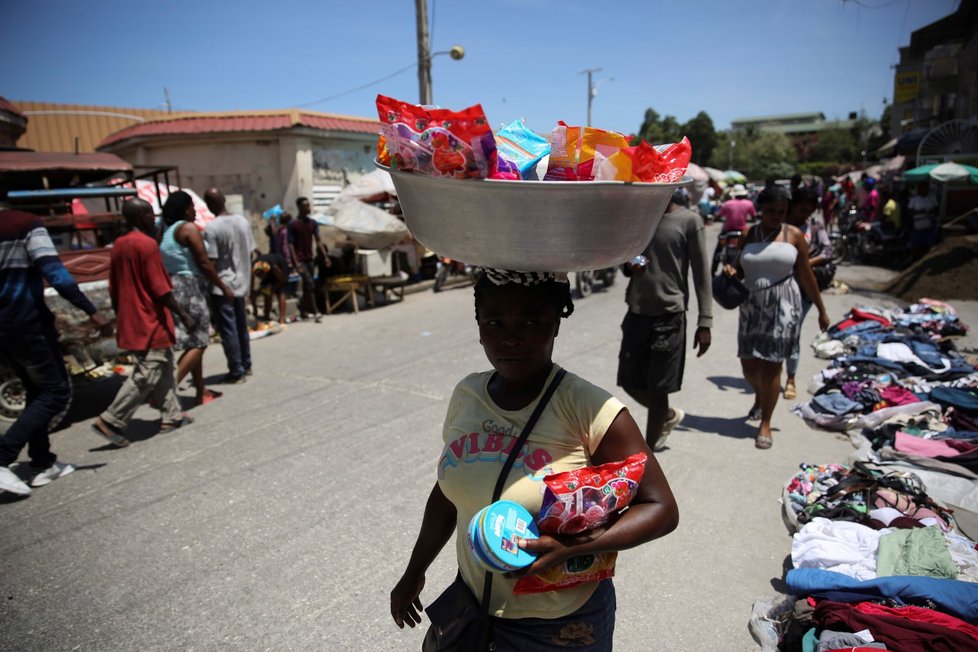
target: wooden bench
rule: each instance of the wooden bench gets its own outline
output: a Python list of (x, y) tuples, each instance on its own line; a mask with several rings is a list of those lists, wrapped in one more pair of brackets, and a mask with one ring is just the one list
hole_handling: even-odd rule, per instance
[[(359, 296), (364, 295), (368, 306), (374, 306), (373, 288), (371, 284), (371, 277), (364, 275), (344, 275), (327, 278), (324, 286), (326, 310), (327, 314), (332, 314), (333, 310), (347, 300), (351, 301), (354, 314), (359, 314)], [(341, 295), (335, 301), (331, 300), (330, 293), (338, 293)]]

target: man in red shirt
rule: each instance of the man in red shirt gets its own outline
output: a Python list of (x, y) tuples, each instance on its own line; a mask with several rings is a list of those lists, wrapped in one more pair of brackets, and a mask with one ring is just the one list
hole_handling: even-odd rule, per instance
[(154, 216), (151, 206), (142, 199), (130, 199), (123, 205), (123, 215), (132, 231), (114, 241), (111, 254), (109, 287), (111, 299), (117, 315), (116, 329), (118, 346), (131, 352), (134, 362), (132, 373), (120, 388), (113, 402), (91, 425), (94, 431), (117, 446), (126, 446), (130, 443), (121, 433), (137, 408), (152, 394), (156, 404), (161, 406), (161, 431), (169, 431), (189, 423), (190, 419), (182, 413), (175, 392), (174, 360), (172, 350), (175, 340), (173, 320), (170, 311), (175, 312), (190, 331), (195, 325), (194, 320), (173, 297), (171, 281), (164, 267), (156, 240), (149, 235), (154, 229)]

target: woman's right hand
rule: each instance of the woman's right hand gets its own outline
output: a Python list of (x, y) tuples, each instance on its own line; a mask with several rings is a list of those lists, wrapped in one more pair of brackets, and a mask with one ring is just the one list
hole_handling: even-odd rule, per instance
[(425, 575), (413, 576), (406, 572), (401, 578), (391, 592), (391, 614), (398, 627), (403, 629), (405, 623), (412, 628), (421, 622), (420, 612), (424, 609), (419, 597), (425, 583)]

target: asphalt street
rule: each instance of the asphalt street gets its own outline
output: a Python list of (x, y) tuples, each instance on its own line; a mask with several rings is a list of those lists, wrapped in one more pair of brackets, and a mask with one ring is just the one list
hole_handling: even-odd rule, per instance
[[(113, 449), (89, 430), (93, 416), (111, 400), (117, 382), (79, 389), (72, 425), (52, 436), (56, 453), (81, 468), (24, 499), (0, 494), (0, 650), (417, 650), (424, 631), (397, 629), (389, 615), (388, 594), (406, 563), (435, 474), (445, 408), (455, 383), (467, 373), (489, 366), (478, 342), (470, 287), (408, 295), (401, 303), (290, 326), (285, 332), (253, 342), (254, 374), (244, 385), (226, 387), (224, 397), (192, 412), (197, 422), (174, 433), (156, 434), (158, 414), (143, 405), (131, 427), (134, 443), (126, 449)], [(752, 601), (776, 593), (791, 544), (778, 505), (781, 488), (800, 462), (842, 462), (853, 448), (838, 435), (810, 430), (779, 401), (774, 421), (774, 447), (766, 452), (753, 448), (754, 427), (743, 420), (751, 404), (736, 356), (736, 314), (717, 307), (712, 347), (703, 358), (688, 357), (684, 388), (673, 400), (688, 413), (659, 457), (680, 505), (681, 523), (675, 533), (620, 555), (617, 571), (618, 612), (615, 643), (618, 650), (753, 650), (747, 624)], [(570, 370), (619, 394), (643, 425), (646, 413), (614, 386), (624, 300), (623, 277), (614, 286), (577, 302), (574, 315), (561, 326), (554, 359)], [(430, 571), (423, 599), (432, 600), (455, 574), (451, 543)], [(855, 304), (886, 302), (880, 295), (852, 293), (825, 297), (833, 322)], [(207, 351), (204, 373), (216, 377), (226, 371), (219, 345)], [(804, 349), (799, 379), (807, 378), (824, 365)], [(966, 321), (978, 325), (978, 303), (955, 302)], [(818, 330), (814, 314), (804, 327), (805, 342)], [(840, 274), (863, 278), (855, 267)]]

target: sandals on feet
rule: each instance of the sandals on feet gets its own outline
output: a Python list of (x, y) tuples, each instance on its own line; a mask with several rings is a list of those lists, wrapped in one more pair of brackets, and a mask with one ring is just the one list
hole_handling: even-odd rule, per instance
[(97, 418), (96, 421), (91, 424), (91, 428), (95, 433), (118, 447), (124, 447), (128, 446), (130, 442), (123, 436), (119, 433), (115, 431), (107, 424), (102, 421), (101, 418)]
[(191, 424), (193, 423), (193, 419), (187, 415), (184, 415), (178, 422), (161, 422), (160, 428), (160, 432), (169, 432)]
[(773, 441), (772, 437), (768, 436), (764, 436), (758, 435), (755, 440), (755, 447), (758, 449), (769, 449), (773, 446)]
[(795, 383), (792, 381), (788, 381), (785, 386), (783, 396), (786, 400), (791, 400), (795, 399), (797, 395)]

